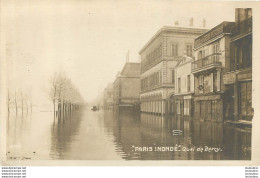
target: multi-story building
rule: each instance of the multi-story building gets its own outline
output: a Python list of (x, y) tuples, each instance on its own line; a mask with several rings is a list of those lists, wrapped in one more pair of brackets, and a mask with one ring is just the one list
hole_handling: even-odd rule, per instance
[(235, 25), (234, 30), (231, 37), (231, 47), (232, 57), (230, 61), (228, 72), (224, 76), (224, 84), (228, 91), (230, 96), (228, 102), (226, 115), (228, 116), (228, 119), (243, 120), (252, 120), (253, 116), (252, 99), (252, 8), (237, 8), (235, 12)]
[(103, 100), (104, 109), (111, 109), (113, 108), (114, 100), (114, 96), (113, 98), (114, 94), (114, 85), (111, 83), (109, 83), (107, 87), (104, 89), (104, 94), (103, 92), (104, 96), (104, 102)]
[(204, 34), (195, 39), (194, 49), (195, 51), (195, 60), (192, 64), (192, 72), (194, 75), (194, 101), (195, 119), (208, 120), (223, 121), (223, 116), (224, 112), (223, 108), (226, 98), (224, 94), (225, 88), (223, 81), (223, 75), (229, 70), (230, 66), (230, 38), (232, 30), (234, 26), (234, 22), (223, 22)]
[(128, 107), (135, 106), (139, 103), (140, 99), (140, 63), (131, 63), (127, 62), (121, 72), (117, 74), (117, 76), (114, 82), (114, 105), (116, 108), (121, 107)]
[(193, 56), (194, 39), (208, 30), (204, 29), (190, 28), (176, 27), (163, 27), (157, 32), (145, 46), (141, 49), (139, 53), (141, 57), (141, 90), (140, 94), (141, 104), (141, 111), (143, 112), (165, 114), (171, 112), (170, 96), (174, 94), (175, 86), (174, 70), (173, 69), (183, 54), (183, 51), (186, 51), (187, 56)]
[(194, 60), (194, 59), (185, 55), (184, 55), (182, 59), (179, 61), (174, 69), (175, 73), (175, 86), (176, 86), (175, 90), (175, 94), (173, 98), (173, 110), (175, 114), (179, 115), (184, 118), (189, 118), (194, 115), (193, 114), (193, 104), (194, 84), (194, 77), (192, 73), (191, 72), (191, 65)]

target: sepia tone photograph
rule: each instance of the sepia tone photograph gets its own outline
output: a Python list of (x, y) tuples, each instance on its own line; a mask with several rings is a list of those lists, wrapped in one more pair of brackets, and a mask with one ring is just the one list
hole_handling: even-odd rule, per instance
[(121, 163), (127, 160), (136, 161), (183, 161), (187, 162), (194, 161), (235, 161), (234, 166), (241, 161), (259, 161), (259, 151), (255, 148), (259, 145), (259, 122), (257, 116), (257, 81), (256, 56), (260, 53), (257, 49), (259, 30), (259, 3), (223, 2), (137, 1), (66, 1), (26, 2), (22, 0), (2, 3), (1, 8), (1, 147), (1, 162), (5, 165), (53, 165), (57, 161), (71, 161), (73, 166), (78, 161), (93, 161), (120, 161), (113, 164)]

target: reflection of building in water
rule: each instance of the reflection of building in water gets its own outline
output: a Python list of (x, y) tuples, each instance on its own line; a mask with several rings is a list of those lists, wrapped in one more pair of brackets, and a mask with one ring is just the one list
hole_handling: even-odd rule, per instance
[[(246, 159), (250, 159), (251, 154), (251, 131), (242, 131), (239, 129), (224, 126), (223, 123), (210, 121), (190, 120), (186, 120), (180, 117), (170, 116), (163, 116), (153, 115), (145, 113), (141, 113), (141, 118), (140, 116), (130, 112), (114, 112), (108, 111), (104, 113), (104, 125), (107, 127), (106, 132), (114, 136), (114, 143), (116, 147), (116, 151), (122, 158), (127, 160), (131, 159), (146, 160), (213, 160)], [(219, 148), (223, 150), (216, 152), (206, 150), (201, 152), (197, 151), (157, 151), (161, 148), (175, 148), (173, 147), (181, 145), (181, 148), (194, 148), (196, 149), (200, 147), (205, 148)], [(144, 150), (146, 151), (135, 150), (136, 147), (145, 148), (153, 147), (153, 151)], [(182, 133), (173, 135), (173, 130), (181, 130)], [(158, 148), (156, 152), (155, 147)]]
[(230, 56), (230, 35), (234, 26), (234, 22), (223, 22), (211, 30), (195, 39), (195, 60), (192, 64), (192, 73), (194, 74), (195, 92), (194, 98), (195, 110), (195, 118), (199, 118), (202, 120), (209, 120), (222, 121), (223, 117), (223, 101), (225, 89), (222, 79), (223, 74), (230, 70), (230, 64), (229, 66)]
[(114, 85), (110, 83), (109, 83), (107, 87), (104, 89), (104, 94), (103, 92), (104, 96), (104, 109), (111, 109), (113, 108), (114, 100), (114, 96), (113, 98), (114, 92)]
[(223, 157), (232, 160), (251, 160), (251, 133), (252, 135), (251, 129), (241, 129), (229, 127), (225, 127), (224, 129), (223, 146), (224, 153), (223, 151)]
[(236, 121), (237, 120), (252, 120), (253, 115), (252, 102), (252, 9), (250, 8), (242, 9), (244, 8), (237, 8), (235, 16), (235, 29), (232, 34), (231, 41), (231, 48), (233, 55), (229, 63), (230, 67), (228, 71), (224, 76), (224, 82), (225, 86), (228, 90), (231, 96), (227, 110), (227, 116), (230, 118), (234, 117)]
[(114, 104), (116, 108), (119, 107), (130, 107), (137, 106), (139, 102), (140, 96), (140, 63), (131, 63), (127, 62), (124, 67), (122, 71), (118, 74), (114, 82)]
[(223, 148), (223, 124), (218, 122), (206, 121), (193, 120), (191, 129), (192, 135), (192, 143), (198, 148), (200, 147), (204, 149), (203, 151), (201, 152), (195, 152), (196, 156), (195, 154), (196, 159), (201, 159), (206, 160), (204, 159), (212, 160), (216, 160), (223, 159), (222, 156), (223, 152), (221, 151), (215, 152), (213, 151), (209, 152), (205, 150), (205, 148), (219, 148), (225, 151)]
[(174, 67), (181, 58), (181, 56), (184, 50), (188, 56), (193, 56), (193, 49), (194, 39), (206, 31), (205, 29), (188, 28), (176, 27), (163, 27), (157, 32), (147, 44), (143, 47), (139, 53), (141, 57), (141, 90), (140, 94), (141, 104), (141, 111), (143, 112), (164, 114), (169, 113), (171, 108), (170, 103), (169, 96), (174, 93), (175, 85), (174, 71), (173, 70)]
[(177, 64), (173, 71), (173, 73), (175, 72), (174, 76), (176, 80), (175, 81), (175, 87), (176, 85), (175, 93), (171, 96), (172, 100), (172, 109), (174, 114), (180, 115), (184, 117), (189, 116), (193, 116), (193, 104), (194, 84), (194, 77), (192, 73), (191, 72), (191, 64), (194, 60), (192, 58), (185, 55), (183, 57)]
[(142, 141), (142, 139), (140, 133), (140, 120), (138, 119), (136, 119), (137, 114), (136, 116), (134, 113), (124, 112), (118, 112), (117, 115), (118, 117), (117, 121), (117, 125), (116, 142), (120, 145), (123, 152), (122, 156), (123, 156), (124, 159), (139, 159), (139, 153), (137, 152), (132, 151), (133, 149), (132, 145), (136, 146), (140, 146)]

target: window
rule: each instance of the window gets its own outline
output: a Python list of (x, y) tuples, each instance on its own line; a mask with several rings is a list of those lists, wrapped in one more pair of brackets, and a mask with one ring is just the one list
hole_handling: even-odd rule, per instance
[(172, 70), (172, 82), (174, 88), (175, 86), (175, 70)]
[(236, 42), (236, 46), (235, 50), (236, 50), (237, 69), (242, 69), (250, 67), (252, 67), (252, 37), (250, 37), (243, 39), (239, 40)]
[(189, 115), (190, 103), (189, 104), (190, 100), (186, 99), (184, 101), (184, 115)]
[(202, 58), (202, 50), (198, 52), (198, 60)]
[(217, 61), (219, 59), (219, 55), (215, 53), (219, 53), (219, 44), (217, 43), (215, 44), (214, 44), (212, 48), (213, 48), (212, 51), (214, 55), (213, 56), (213, 61)]
[(240, 92), (239, 101), (240, 105), (240, 109), (239, 110), (241, 115), (241, 119), (251, 120), (253, 115), (252, 102), (252, 82), (244, 82), (239, 84)]
[(216, 53), (220, 52), (219, 51), (219, 44), (217, 43), (213, 45), (213, 54)]
[(189, 93), (191, 89), (190, 86), (191, 88), (190, 81), (191, 83), (190, 79), (190, 75), (188, 75), (187, 78), (187, 90)]
[(192, 50), (192, 44), (187, 44), (186, 47), (186, 52), (187, 56), (192, 57), (192, 52), (193, 48)]
[(161, 81), (162, 78), (161, 71), (159, 71), (159, 84), (161, 84), (162, 80)]
[(218, 86), (217, 81), (217, 72), (214, 72), (213, 75), (213, 91), (216, 92), (217, 90), (217, 84)]
[(209, 48), (206, 46), (204, 50), (204, 57), (209, 55)]
[(178, 78), (178, 93), (182, 92), (181, 91), (181, 78)]
[(177, 114), (181, 114), (181, 104), (180, 100), (177, 100), (176, 103), (177, 110)]
[(172, 55), (173, 57), (178, 56), (178, 44), (177, 43), (173, 43), (172, 46)]
[(199, 84), (198, 89), (199, 87), (199, 93), (203, 93), (204, 81), (204, 76), (202, 75), (200, 75), (198, 79), (199, 79)]

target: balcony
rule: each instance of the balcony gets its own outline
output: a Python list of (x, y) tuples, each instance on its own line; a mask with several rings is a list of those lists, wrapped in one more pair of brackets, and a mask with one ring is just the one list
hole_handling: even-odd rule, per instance
[(196, 61), (194, 62), (192, 62), (192, 73), (197, 73), (211, 69), (218, 67), (222, 67), (222, 65), (220, 61), (220, 57), (221, 53), (216, 53), (212, 54)]

